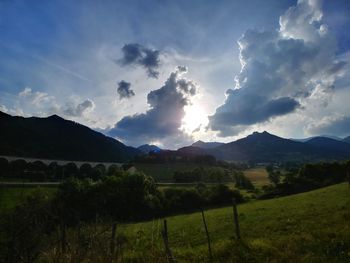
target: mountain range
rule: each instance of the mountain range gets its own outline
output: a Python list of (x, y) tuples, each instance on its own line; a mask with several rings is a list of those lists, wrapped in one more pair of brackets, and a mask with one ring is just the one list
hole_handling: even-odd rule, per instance
[(32, 117), (28, 118), (13, 116), (0, 112), (0, 155), (64, 160), (85, 161), (112, 162), (124, 162), (132, 159), (137, 155), (142, 154), (139, 150), (125, 145), (117, 140), (106, 136), (87, 127), (72, 121), (66, 120), (56, 115), (45, 118)]
[(124, 162), (133, 160), (135, 156), (147, 154), (151, 152), (175, 155), (211, 155), (221, 160), (241, 162), (286, 162), (290, 161), (299, 162), (329, 161), (346, 159), (350, 159), (350, 137), (343, 139), (336, 139), (328, 137), (314, 137), (299, 141), (282, 138), (267, 132), (260, 133), (256, 132), (246, 137), (229, 143), (209, 142), (198, 141), (189, 146), (181, 148), (176, 151), (165, 151), (154, 145), (145, 144), (137, 148), (127, 146), (115, 139), (106, 136), (87, 127), (72, 121), (66, 120), (56, 115), (45, 118), (32, 117), (28, 118), (13, 116), (0, 112), (0, 155), (66, 160), (110, 162)]
[(265, 131), (261, 133), (255, 132), (247, 137), (211, 148), (200, 146), (203, 144), (193, 144), (190, 146), (184, 147), (178, 150), (181, 153), (208, 155), (212, 155), (218, 159), (233, 161), (245, 162), (249, 161), (254, 162), (285, 162), (289, 161), (302, 162), (310, 162), (326, 160), (338, 160), (350, 158), (350, 144), (344, 141), (340, 141), (325, 137), (315, 137), (304, 142), (300, 142), (275, 136)]

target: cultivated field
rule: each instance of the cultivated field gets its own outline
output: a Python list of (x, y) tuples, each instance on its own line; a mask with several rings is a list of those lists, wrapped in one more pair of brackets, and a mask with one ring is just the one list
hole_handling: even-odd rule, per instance
[(245, 176), (256, 186), (259, 187), (270, 184), (270, 181), (268, 177), (268, 174), (265, 168), (264, 167), (260, 167), (258, 168), (254, 168), (248, 169), (244, 171)]

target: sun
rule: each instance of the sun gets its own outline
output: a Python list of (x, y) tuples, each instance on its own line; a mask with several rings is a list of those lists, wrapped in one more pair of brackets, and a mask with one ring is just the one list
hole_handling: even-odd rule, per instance
[(183, 119), (182, 120), (182, 127), (181, 127), (186, 133), (191, 134), (200, 130), (200, 129), (205, 127), (208, 123), (208, 118), (206, 113), (204, 109), (199, 105), (189, 105), (185, 107), (185, 115)]

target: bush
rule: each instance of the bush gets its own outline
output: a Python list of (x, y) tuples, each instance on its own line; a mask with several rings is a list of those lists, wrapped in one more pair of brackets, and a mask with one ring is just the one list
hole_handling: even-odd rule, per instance
[(35, 262), (41, 251), (41, 250), (47, 246), (48, 238), (51, 233), (55, 228), (55, 218), (52, 213), (50, 203), (47, 196), (42, 191), (38, 190), (21, 205), (17, 207), (10, 213), (3, 216), (0, 224), (0, 262), (7, 262), (11, 263), (22, 262)]

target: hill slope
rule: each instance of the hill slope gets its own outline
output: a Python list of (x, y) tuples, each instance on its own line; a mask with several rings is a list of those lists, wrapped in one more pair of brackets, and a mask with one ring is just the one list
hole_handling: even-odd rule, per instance
[(316, 137), (311, 139), (304, 143), (311, 145), (319, 147), (322, 147), (331, 150), (335, 150), (340, 152), (349, 153), (350, 153), (350, 144), (347, 143), (342, 141), (336, 140), (331, 138), (323, 137)]
[(195, 147), (196, 147), (204, 149), (208, 149), (215, 148), (219, 146), (224, 145), (224, 143), (216, 142), (205, 142), (198, 140), (200, 141), (197, 141), (190, 146)]
[(32, 118), (14, 117), (1, 112), (0, 115), (0, 155), (4, 155), (41, 158), (82, 161), (119, 162), (123, 162), (128, 160), (140, 153), (136, 148), (129, 147), (114, 139), (106, 136), (78, 123), (66, 120), (56, 115), (45, 118), (30, 117)]
[(350, 136), (345, 138), (342, 140), (347, 143), (350, 143)]
[[(350, 262), (350, 227), (348, 223), (350, 219), (350, 199), (348, 185), (344, 183), (320, 189), (306, 193), (263, 201), (252, 202), (238, 206), (239, 218), (243, 243), (232, 241), (234, 234), (234, 228), (232, 214), (232, 207), (216, 209), (205, 211), (205, 215), (212, 244), (214, 262)], [(205, 262), (208, 258), (207, 242), (200, 212), (191, 214), (175, 216), (167, 218), (169, 233), (169, 243), (176, 259), (180, 262)], [(161, 220), (150, 222), (125, 225), (120, 226), (121, 231), (127, 236), (128, 240), (138, 240), (143, 247), (139, 247), (136, 256), (134, 250), (129, 250), (134, 258), (158, 256), (158, 262), (162, 262), (159, 253), (147, 249), (152, 245), (162, 251), (163, 249), (161, 237), (155, 234), (162, 224)], [(139, 235), (140, 231), (142, 235), (141, 240)]]

